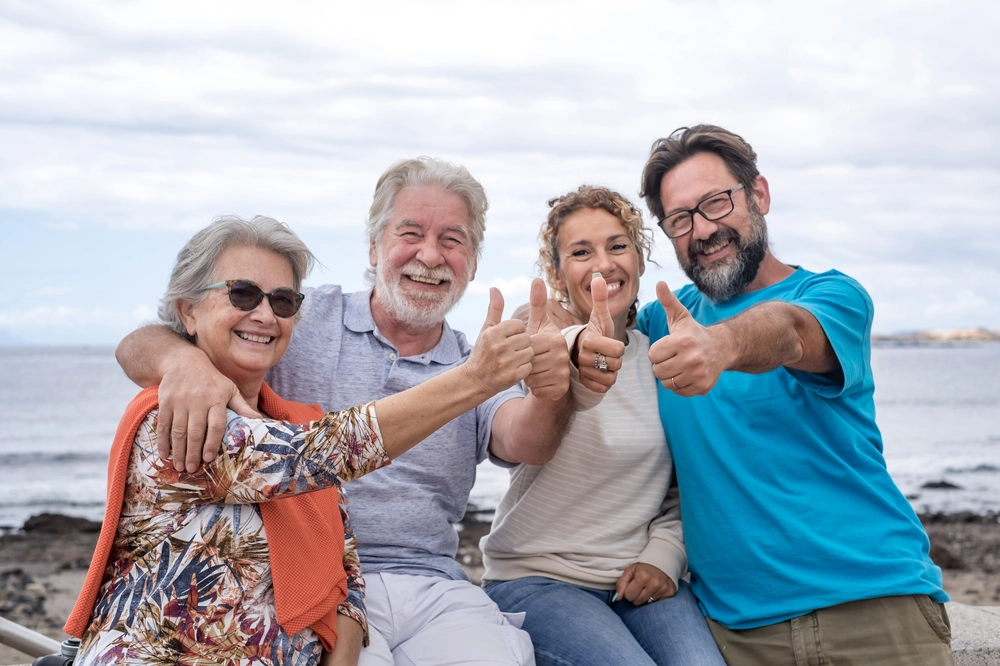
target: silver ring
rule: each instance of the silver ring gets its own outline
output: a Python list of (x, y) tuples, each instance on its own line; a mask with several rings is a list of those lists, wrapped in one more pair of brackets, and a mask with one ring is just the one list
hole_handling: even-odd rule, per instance
[(606, 355), (599, 353), (595, 354), (594, 368), (602, 372), (608, 372), (609, 368), (606, 362)]
[(675, 391), (676, 390), (678, 389), (677, 383), (676, 385), (675, 378), (673, 377), (671, 377), (671, 382)]
[(648, 598), (647, 603), (647, 604), (655, 602), (655, 598), (651, 596), (651, 597)]

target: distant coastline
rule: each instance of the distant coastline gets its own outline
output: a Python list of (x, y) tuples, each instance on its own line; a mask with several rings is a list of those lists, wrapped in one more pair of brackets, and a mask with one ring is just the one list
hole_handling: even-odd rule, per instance
[[(872, 344), (885, 346), (904, 345), (925, 345), (965, 343), (1000, 342), (1000, 329), (973, 328), (963, 329), (942, 329), (885, 334), (872, 334)], [(77, 345), (57, 345), (32, 343), (12, 336), (0, 329), (0, 349), (8, 350), (19, 349), (33, 350), (54, 349), (77, 350), (85, 349), (101, 353), (114, 349), (115, 344), (102, 344), (98, 343)]]
[(926, 344), (988, 342), (1000, 342), (1000, 330), (993, 330), (982, 328), (973, 328), (969, 329), (933, 330), (891, 334), (872, 334), (872, 340), (873, 344)]

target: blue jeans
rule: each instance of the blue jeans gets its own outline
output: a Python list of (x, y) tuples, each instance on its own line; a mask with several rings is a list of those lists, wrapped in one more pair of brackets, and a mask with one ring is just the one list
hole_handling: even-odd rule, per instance
[(530, 634), (538, 666), (726, 666), (687, 582), (682, 581), (674, 597), (639, 606), (625, 600), (610, 601), (613, 592), (582, 587), (544, 577), (528, 577), (509, 581), (489, 581), (483, 588), (503, 612), (526, 612), (526, 618), (522, 628)]

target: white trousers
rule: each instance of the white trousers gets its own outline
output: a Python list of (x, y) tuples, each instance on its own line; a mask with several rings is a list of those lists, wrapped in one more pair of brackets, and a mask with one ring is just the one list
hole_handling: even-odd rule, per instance
[(519, 629), (524, 614), (504, 614), (480, 588), (467, 581), (458, 581), (437, 577), (387, 573), (365, 574), (367, 587), (366, 604), (371, 644), (362, 651), (358, 666), (456, 666), (460, 665), (519, 666), (534, 666), (535, 660), (529, 634)]

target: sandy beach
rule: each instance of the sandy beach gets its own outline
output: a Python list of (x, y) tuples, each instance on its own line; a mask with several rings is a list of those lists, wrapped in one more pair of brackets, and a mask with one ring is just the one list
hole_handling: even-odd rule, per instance
[[(100, 527), (99, 523), (61, 516), (46, 515), (29, 520), (22, 531), (0, 536), (0, 615), (58, 640), (66, 638), (61, 628), (72, 607), (89, 565)], [(944, 571), (944, 586), (954, 601), (972, 605), (1000, 605), (1000, 517), (963, 513), (923, 515), (921, 519), (931, 538), (931, 555)], [(489, 529), (489, 523), (470, 513), (461, 526), (458, 559), (472, 579), (478, 583), (482, 574), (479, 540)], [(0, 644), (0, 664), (23, 664), (31, 661), (26, 655)]]

